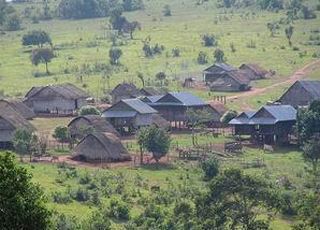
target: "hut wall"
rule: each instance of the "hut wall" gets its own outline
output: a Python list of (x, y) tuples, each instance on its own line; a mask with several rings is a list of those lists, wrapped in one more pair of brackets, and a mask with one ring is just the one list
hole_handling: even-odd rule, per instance
[(310, 95), (308, 91), (307, 91), (299, 84), (294, 84), (283, 96), (280, 100), (281, 104), (288, 105), (290, 105), (296, 108), (299, 106), (307, 106), (313, 99)]
[(61, 97), (56, 97), (49, 100), (43, 100), (40, 98), (36, 100), (33, 100), (33, 104), (34, 110), (36, 113), (47, 113), (47, 112), (51, 113), (68, 114), (73, 113), (73, 112), (75, 109), (75, 101), (73, 100), (67, 100)]
[(243, 65), (239, 68), (242, 70), (246, 71), (247, 75), (250, 79), (251, 80), (256, 80), (264, 78), (264, 76), (262, 76), (259, 74), (258, 74), (252, 70), (252, 69), (245, 65)]
[(240, 91), (240, 84), (227, 75), (224, 75), (224, 77), (221, 77), (216, 80), (211, 86), (211, 90), (215, 91), (232, 92), (236, 92)]
[(74, 155), (78, 155), (79, 160), (83, 160), (89, 162), (100, 162), (102, 158), (102, 162), (108, 161), (108, 154), (105, 149), (103, 145), (95, 138), (92, 136), (88, 136), (88, 137), (75, 147), (74, 152), (73, 150)]
[(151, 114), (137, 114), (137, 116), (135, 118), (135, 125), (136, 127), (145, 126), (149, 126), (153, 124), (154, 120), (154, 116)]
[(235, 134), (238, 135), (254, 135), (256, 133), (255, 126), (256, 125), (235, 125)]
[(0, 142), (11, 142), (13, 136), (14, 130), (15, 129), (0, 129)]

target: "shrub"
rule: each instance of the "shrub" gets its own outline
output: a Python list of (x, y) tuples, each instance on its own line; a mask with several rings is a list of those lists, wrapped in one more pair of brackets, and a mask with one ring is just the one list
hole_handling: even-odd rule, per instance
[(180, 50), (178, 48), (174, 48), (173, 50), (172, 48), (172, 53), (173, 57), (179, 57), (180, 55)]
[(85, 106), (81, 108), (79, 114), (80, 115), (82, 116), (87, 115), (101, 115), (100, 111), (94, 107), (92, 106)]
[(202, 36), (203, 43), (206, 47), (217, 46), (218, 44), (218, 43), (217, 39), (215, 35), (211, 35), (207, 34)]
[(53, 202), (60, 204), (67, 204), (71, 202), (72, 200), (70, 194), (66, 193), (63, 193), (58, 191), (54, 191), (52, 194), (52, 198)]
[(201, 169), (203, 170), (204, 174), (204, 180), (207, 181), (211, 180), (212, 179), (218, 175), (220, 169), (220, 165), (219, 161), (215, 158), (213, 157), (201, 163)]
[(90, 195), (87, 190), (86, 190), (79, 188), (78, 189), (75, 193), (73, 199), (80, 202), (84, 202), (89, 200), (90, 199)]
[(171, 7), (169, 5), (165, 5), (163, 9), (163, 12), (164, 16), (169, 17), (167, 16), (172, 16)]
[(202, 64), (200, 65), (206, 64), (208, 63), (207, 56), (207, 54), (205, 52), (201, 51), (200, 51), (198, 55), (197, 60), (198, 64)]
[(15, 14), (10, 16), (6, 19), (5, 24), (5, 26), (6, 30), (13, 31), (20, 30), (21, 28), (21, 20), (19, 16)]
[(118, 199), (113, 199), (110, 201), (109, 216), (118, 220), (129, 220), (130, 218), (130, 210), (128, 206), (123, 202)]

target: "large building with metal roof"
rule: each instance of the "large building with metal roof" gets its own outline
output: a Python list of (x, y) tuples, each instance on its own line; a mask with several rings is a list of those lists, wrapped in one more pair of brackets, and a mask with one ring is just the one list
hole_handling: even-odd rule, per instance
[(265, 144), (280, 144), (287, 143), (288, 141), (289, 134), (291, 134), (293, 127), (296, 122), (297, 110), (290, 105), (268, 105), (264, 106), (255, 112), (244, 112), (229, 122), (234, 128), (234, 134), (239, 135), (249, 135)]
[(131, 134), (141, 127), (149, 126), (154, 123), (154, 115), (158, 112), (147, 104), (138, 99), (126, 99), (120, 101), (104, 111), (101, 116), (106, 119), (122, 134)]

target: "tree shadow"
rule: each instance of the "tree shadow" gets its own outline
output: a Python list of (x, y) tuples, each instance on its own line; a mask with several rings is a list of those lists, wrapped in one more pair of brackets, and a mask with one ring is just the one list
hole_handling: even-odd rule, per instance
[(152, 171), (160, 171), (175, 170), (176, 168), (176, 166), (170, 163), (151, 163), (147, 164), (144, 164), (139, 166), (139, 168)]

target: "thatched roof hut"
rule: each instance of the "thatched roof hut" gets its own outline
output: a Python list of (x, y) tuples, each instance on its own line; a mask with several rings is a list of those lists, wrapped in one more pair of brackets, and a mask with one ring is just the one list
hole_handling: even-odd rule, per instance
[(244, 70), (245, 71), (248, 73), (248, 77), (252, 80), (264, 79), (268, 75), (269, 71), (259, 66), (258, 64), (254, 63), (243, 63), (239, 68), (240, 70)]
[(123, 145), (120, 140), (117, 136), (111, 133), (94, 133), (88, 135), (80, 141), (78, 145), (74, 148), (73, 153), (73, 159), (78, 160), (95, 163), (111, 162), (124, 161), (132, 159), (131, 158), (128, 152)]
[(34, 126), (26, 120), (23, 116), (16, 112), (12, 110), (0, 110), (0, 143), (11, 142), (13, 137), (13, 133), (18, 129), (25, 129), (31, 132), (35, 130)]
[(79, 116), (75, 118), (70, 122), (68, 126), (70, 131), (71, 136), (75, 138), (83, 138), (82, 134), (81, 133), (81, 129), (83, 129), (87, 127), (91, 127), (92, 128), (94, 132), (107, 132), (115, 134), (117, 136), (119, 136), (119, 134), (109, 122), (105, 119), (98, 115), (87, 115), (85, 116)]
[(122, 100), (123, 99), (133, 99), (143, 95), (141, 92), (134, 84), (130, 83), (121, 83), (123, 84), (118, 84), (113, 90), (111, 93), (113, 103), (116, 103)]
[(28, 120), (32, 120), (35, 116), (35, 114), (33, 110), (29, 108), (21, 101), (16, 99), (12, 99), (6, 100), (2, 99), (1, 101), (0, 99), (0, 110), (14, 111), (14, 112), (18, 113)]

